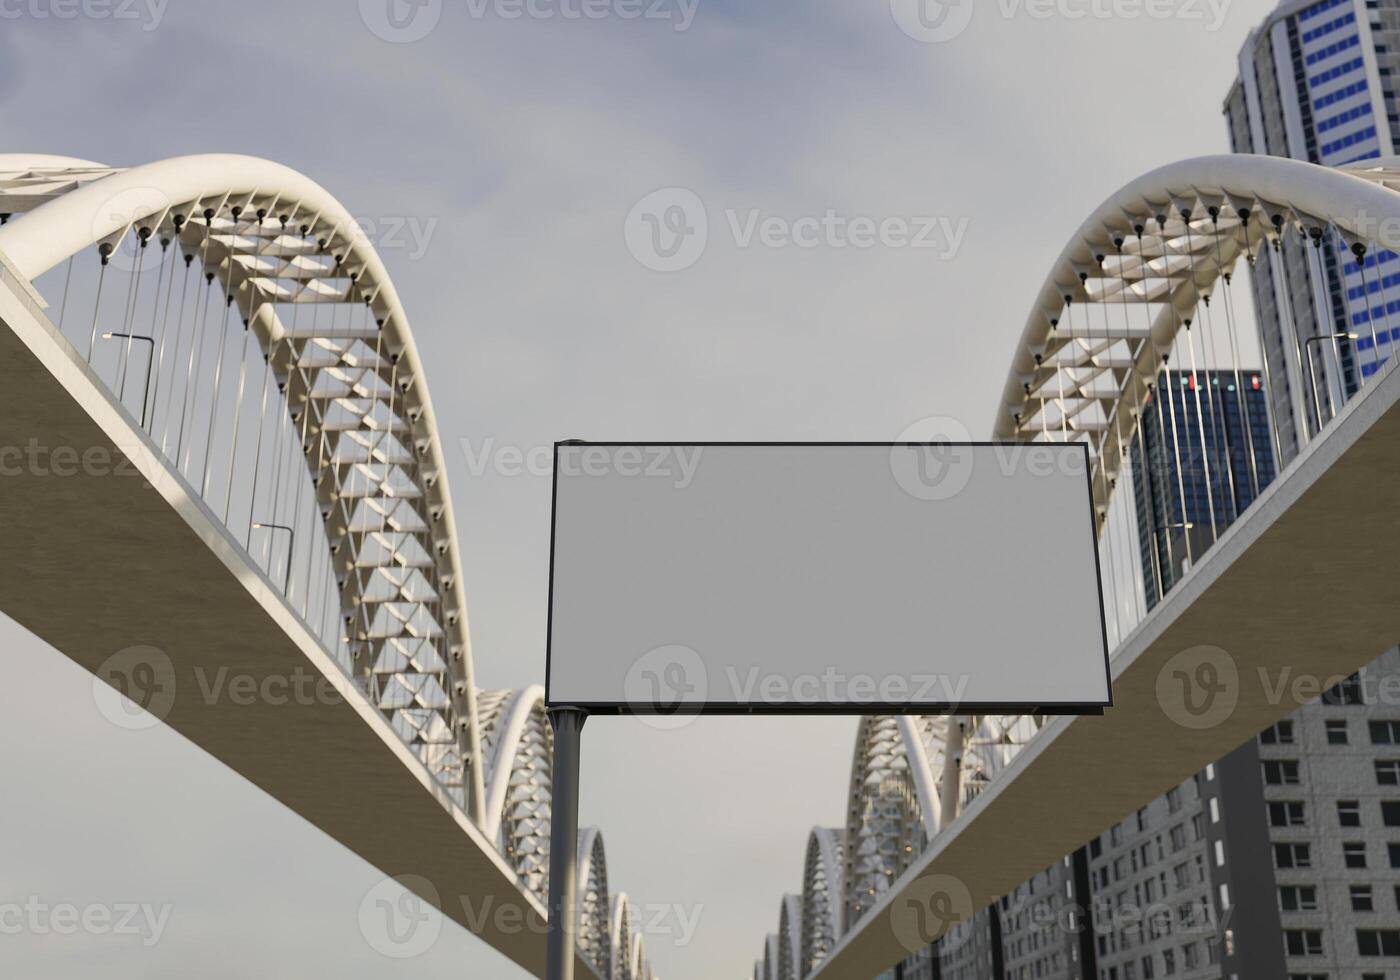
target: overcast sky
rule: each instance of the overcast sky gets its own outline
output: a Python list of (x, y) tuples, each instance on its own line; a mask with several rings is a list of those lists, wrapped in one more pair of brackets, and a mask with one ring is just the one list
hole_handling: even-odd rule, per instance
[[(195, 151), (265, 155), (307, 173), (384, 232), (381, 251), (409, 311), (449, 455), (479, 682), (491, 688), (543, 681), (549, 495), (546, 475), (514, 472), (511, 454), (572, 437), (621, 440), (892, 440), (919, 418), (951, 415), (985, 438), (1009, 359), (1043, 275), (1083, 216), (1124, 181), (1167, 161), (1226, 149), (1221, 107), (1244, 35), (1273, 5), (1265, 0), (1151, 2), (1080, 0), (980, 0), (970, 22), (919, 20), (910, 0), (827, 0), (759, 4), (698, 0), (591, 0), (600, 19), (567, 17), (581, 0), (533, 0), (533, 15), (505, 0), (432, 0), (402, 32), (386, 26), (384, 0), (134, 1), (119, 17), (57, 16), (70, 10), (112, 11), (94, 0), (2, 0), (0, 13), (0, 126), (5, 150), (69, 154), (123, 166)], [(4, 783), (0, 813), (0, 902), (145, 903), (170, 911), (153, 946), (134, 936), (0, 935), (0, 973), (30, 977), (515, 977), (524, 975), (455, 925), (409, 967), (383, 959), (359, 935), (356, 908), (379, 874), (168, 730), (117, 731), (95, 709), (88, 675), (7, 620), (0, 623), (8, 681), (0, 690)], [(664, 980), (746, 977), (785, 891), (798, 891), (807, 829), (843, 823), (855, 721), (711, 719), (668, 733), (623, 720), (594, 719), (586, 730), (582, 822), (604, 828), (612, 883), (640, 901), (700, 908), (699, 930), (685, 946), (651, 938), (652, 960)], [(637, 203), (666, 188), (643, 208), (667, 222), (708, 219), (705, 249), (656, 250)], [(884, 242), (859, 248), (852, 217), (897, 231)], [(915, 234), (932, 248), (898, 240), (901, 221)]]

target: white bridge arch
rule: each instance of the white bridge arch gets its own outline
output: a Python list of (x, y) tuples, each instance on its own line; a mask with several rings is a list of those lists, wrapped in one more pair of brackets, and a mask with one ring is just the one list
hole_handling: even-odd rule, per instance
[[(1159, 377), (1169, 366), (1194, 372), (1209, 363), (1200, 334), (1216, 329), (1215, 350), (1226, 348), (1239, 371), (1239, 327), (1228, 293), (1235, 267), (1294, 247), (1302, 258), (1307, 282), (1290, 282), (1283, 267), (1263, 286), (1278, 298), (1284, 333), (1282, 351), (1261, 349), (1268, 388), (1286, 389), (1293, 414), (1309, 420), (1298, 425), (1300, 445), (1316, 437), (1351, 392), (1332, 378), (1336, 392), (1315, 387), (1329, 381), (1306, 356), (1306, 344), (1335, 338), (1377, 351), (1400, 336), (1400, 290), (1392, 303), (1377, 262), (1400, 250), (1400, 160), (1370, 160), (1339, 169), (1279, 158), (1242, 155), (1205, 157), (1167, 165), (1130, 182), (1095, 209), (1064, 247), (1035, 297), (996, 407), (991, 437), (1007, 442), (1078, 441), (1088, 444), (1101, 551), (1121, 548), (1128, 560), (1120, 574), (1143, 589), (1135, 534), (1110, 544), (1111, 532), (1122, 535), (1132, 517), (1113, 507)], [(786, 971), (779, 940), (791, 930), (789, 902), (781, 906), (779, 933), (767, 935), (754, 977), (791, 980), (822, 974), (822, 965), (845, 940), (868, 925), (863, 918), (926, 848), (1041, 730), (1043, 717), (1026, 714), (970, 717), (880, 716), (861, 718), (854, 752), (845, 829), (813, 829), (806, 845), (801, 912), (802, 955), (796, 970)], [(1353, 263), (1364, 301), (1349, 323), (1338, 323), (1330, 307), (1320, 309), (1306, 331), (1284, 300), (1327, 295), (1313, 258), (1324, 248)], [(1254, 482), (1236, 498), (1250, 502), (1273, 474), (1259, 470), (1208, 476), (1216, 481)], [(1115, 610), (1117, 637), (1126, 636), (1138, 613), (1106, 595)], [(1288, 456), (1269, 420), (1275, 456)], [(1198, 560), (1218, 536), (1214, 527), (1193, 560)], [(1114, 589), (1110, 557), (1105, 591)], [(1223, 284), (1225, 303), (1210, 303)], [(1239, 514), (1221, 515), (1222, 526)]]
[[(1206, 300), (1242, 256), (1251, 260), (1275, 241), (1293, 235), (1318, 244), (1340, 240), (1347, 250), (1365, 256), (1400, 247), (1400, 167), (1387, 160), (1370, 160), (1345, 168), (1330, 168), (1288, 159), (1253, 155), (1226, 155), (1189, 159), (1154, 170), (1125, 185), (1090, 215), (1063, 249), (1041, 287), (1015, 351), (994, 420), (993, 438), (1024, 441), (1078, 439), (1091, 445), (1096, 507), (1102, 522), (1151, 384), (1202, 300)], [(1125, 319), (1095, 323), (1087, 308), (1098, 311), (1117, 306)]]
[[(288, 534), (281, 591), (445, 792), (495, 846), (526, 889), (543, 903), (547, 893), (552, 743), (540, 688), (480, 692), (475, 685), (459, 549), (444, 454), (420, 358), (402, 302), (374, 245), (351, 213), (309, 177), (267, 160), (228, 154), (189, 155), (123, 170), (72, 157), (0, 153), (0, 260), (25, 285), (54, 276), (58, 328), (159, 447), (246, 551), (246, 559), (276, 581), (271, 535)], [(640, 932), (633, 927), (625, 898), (611, 899), (601, 833), (581, 832), (583, 898), (579, 907), (581, 952), (607, 979), (652, 980)], [(96, 277), (90, 314), (76, 315), (86, 272)], [(138, 344), (150, 343), (145, 380), (139, 387)], [(119, 348), (116, 373), (108, 372), (95, 358)], [(313, 592), (325, 578), (327, 598), (318, 616)], [(108, 319), (120, 319), (123, 330), (98, 332)], [(233, 413), (225, 412), (236, 378)]]
[[(89, 162), (0, 155), (4, 185), (0, 210), (23, 213), (0, 230), (0, 250), (30, 282), (96, 244), (104, 262), (126, 241), (172, 248), (201, 266), (207, 286), (235, 307), (278, 382), (292, 423), (299, 425), (340, 587), (346, 646), (357, 676), (372, 682), (382, 707), (428, 768), (483, 822), (480, 747), (462, 577), (442, 446), (406, 314), (379, 256), (349, 212), (317, 184), (287, 167), (251, 157), (213, 154), (175, 158), (125, 170), (100, 169)], [(369, 314), (361, 324), (316, 321), (311, 328), (285, 323), (278, 308), (310, 303), (364, 308)]]

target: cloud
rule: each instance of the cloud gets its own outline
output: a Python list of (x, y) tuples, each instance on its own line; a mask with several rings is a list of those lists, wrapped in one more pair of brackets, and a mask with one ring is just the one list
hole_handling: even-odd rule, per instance
[[(0, 36), (0, 93), (10, 150), (68, 153), (125, 165), (185, 152), (236, 151), (276, 158), (318, 179), (359, 215), (437, 221), (423, 254), (385, 253), (411, 317), (448, 450), (479, 677), (485, 686), (524, 686), (543, 677), (548, 481), (470, 472), (456, 448), (464, 438), (533, 447), (568, 437), (631, 439), (892, 439), (916, 418), (953, 414), (985, 433), (1011, 352), (1043, 273), (1084, 215), (1120, 184), (1159, 163), (1226, 147), (1219, 110), (1240, 40), (1271, 4), (1238, 2), (1220, 33), (1138, 20), (1072, 23), (982, 16), (955, 42), (921, 45), (897, 29), (887, 3), (701, 4), (688, 31), (645, 21), (503, 20), (453, 3), (431, 35), (413, 44), (387, 44), (365, 29), (352, 3), (173, 3), (155, 32), (109, 22), (6, 21)], [(101, 955), (104, 976), (248, 975), (382, 976), (385, 965), (357, 939), (353, 903), (375, 880), (371, 871), (165, 730), (119, 740), (95, 721), (83, 675), (31, 636), (0, 628), (12, 680), (0, 694), (0, 738), (25, 747), (7, 767), (12, 805), (0, 814), (4, 885), (92, 901), (117, 896), (176, 903), (167, 936), (154, 953), (40, 941), (14, 947), (14, 973), (72, 975)], [(693, 902), (705, 907), (694, 944), (652, 949), (658, 972), (670, 980), (744, 976), (784, 893), (799, 888), (806, 829), (842, 823), (854, 725), (848, 720), (715, 719), (663, 737), (625, 721), (599, 719), (586, 730), (584, 820), (605, 828), (612, 880), (641, 902)], [(787, 221), (823, 216), (967, 219), (961, 248), (947, 260), (917, 249), (741, 246), (726, 230), (728, 211)], [(701, 259), (683, 272), (653, 273), (627, 252), (622, 223), (637, 200), (662, 187), (687, 187), (705, 203), (712, 235)], [(516, 975), (482, 944), (451, 929), (420, 975)]]

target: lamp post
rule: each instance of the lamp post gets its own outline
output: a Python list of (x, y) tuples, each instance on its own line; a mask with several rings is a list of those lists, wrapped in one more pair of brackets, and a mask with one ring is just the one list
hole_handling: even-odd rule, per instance
[[(1338, 342), (1342, 339), (1356, 340), (1360, 336), (1356, 333), (1343, 331), (1330, 334), (1307, 338), (1304, 343), (1304, 348), (1306, 353), (1309, 373), (1314, 397), (1314, 407), (1318, 431), (1322, 428), (1320, 404), (1317, 394), (1317, 390), (1312, 349), (1313, 344), (1329, 341)], [(1329, 404), (1331, 401), (1331, 389), (1329, 383), (1328, 388)], [(1338, 358), (1340, 366), (1340, 351)], [(1334, 410), (1330, 415), (1335, 416)]]
[(283, 524), (266, 522), (253, 522), (250, 526), (254, 529), (266, 529), (270, 531), (283, 530), (287, 532), (289, 536), (288, 552), (284, 575), (283, 593), (285, 597), (290, 580), (290, 564), (294, 554), (295, 531), (292, 527)]
[[(1156, 540), (1156, 535), (1160, 532), (1164, 533), (1164, 538), (1167, 554), (1174, 567), (1174, 561), (1170, 557), (1172, 553), (1170, 536), (1165, 533), (1172, 530), (1180, 530), (1187, 533), (1195, 527), (1194, 523), (1189, 521), (1164, 523), (1156, 525), (1153, 530), (1153, 539)], [(1158, 596), (1159, 600), (1163, 598), (1166, 590), (1162, 588), (1160, 581), (1162, 577), (1159, 572)], [(1171, 567), (1173, 584), (1176, 577), (1176, 568)]]
[[(145, 341), (151, 345), (143, 388), (143, 398), (141, 414), (141, 427), (145, 428), (150, 376), (153, 365), (155, 344), (154, 338), (149, 336), (129, 333), (111, 332), (105, 332), (101, 335), (103, 339), (125, 339), (129, 342), (135, 340)], [(125, 391), (119, 390), (119, 400)]]

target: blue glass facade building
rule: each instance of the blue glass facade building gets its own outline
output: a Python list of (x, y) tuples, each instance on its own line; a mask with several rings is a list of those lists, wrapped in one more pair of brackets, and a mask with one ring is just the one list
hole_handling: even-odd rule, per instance
[[(1355, 165), (1395, 154), (1400, 118), (1394, 82), (1400, 71), (1400, 0), (1291, 0), (1283, 3), (1249, 36), (1239, 56), (1239, 75), (1224, 104), (1232, 150), (1282, 156), (1329, 166)], [(1398, 247), (1396, 242), (1370, 242), (1363, 262), (1358, 262), (1349, 245), (1329, 229), (1311, 245), (1290, 236), (1281, 251), (1265, 250), (1259, 256), (1253, 279), (1256, 311), (1262, 336), (1265, 375), (1272, 389), (1270, 406), (1279, 431), (1282, 463), (1291, 459), (1314, 431), (1329, 420), (1366, 377), (1376, 372), (1400, 342), (1400, 257), (1384, 246)]]
[(1260, 371), (1213, 370), (1160, 372), (1143, 414), (1140, 432), (1131, 449), (1134, 501), (1146, 604), (1150, 609), (1215, 540), (1272, 481), (1276, 472), (1272, 438), (1269, 427), (1266, 389)]

